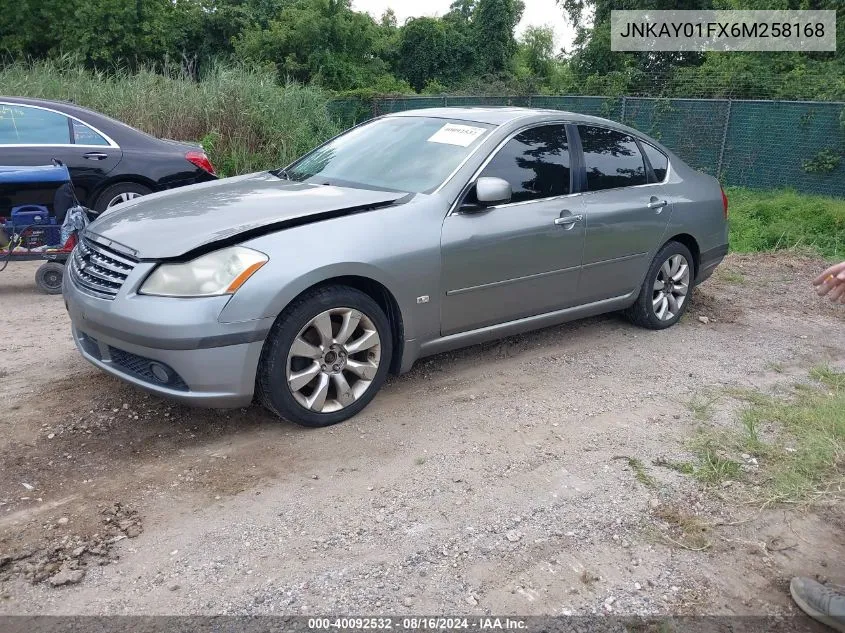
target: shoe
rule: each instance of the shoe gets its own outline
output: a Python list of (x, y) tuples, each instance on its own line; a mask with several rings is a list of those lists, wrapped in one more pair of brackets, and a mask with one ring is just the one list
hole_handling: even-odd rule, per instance
[(845, 633), (845, 594), (840, 593), (811, 579), (802, 577), (796, 577), (791, 580), (790, 587), (791, 596), (799, 607), (812, 618), (840, 632)]

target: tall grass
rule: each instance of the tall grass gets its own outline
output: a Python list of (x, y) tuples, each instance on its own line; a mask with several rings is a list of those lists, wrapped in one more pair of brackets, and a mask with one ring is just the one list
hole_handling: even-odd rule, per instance
[(148, 70), (131, 73), (119, 70), (107, 73), (83, 70), (72, 57), (51, 61), (13, 64), (0, 68), (0, 94), (66, 100), (101, 112), (158, 137), (202, 142), (218, 170), (226, 176), (281, 166), (340, 131), (341, 127), (328, 112), (329, 95), (320, 89), (296, 84), (280, 85), (272, 72), (238, 66), (214, 67), (204, 74), (201, 81), (195, 81), (178, 70), (155, 72)]
[(797, 248), (815, 251), (827, 257), (842, 257), (845, 252), (845, 200), (781, 190), (771, 191), (755, 191), (731, 187), (727, 192), (730, 202), (730, 240), (732, 249), (739, 252), (753, 252)]

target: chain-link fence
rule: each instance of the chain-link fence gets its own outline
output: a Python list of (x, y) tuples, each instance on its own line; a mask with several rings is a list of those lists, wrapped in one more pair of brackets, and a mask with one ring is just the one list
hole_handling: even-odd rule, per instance
[(724, 184), (757, 188), (789, 188), (802, 192), (841, 197), (845, 194), (845, 102), (791, 101), (626, 97), (558, 96), (495, 97), (480, 96), (439, 96), (423, 97), (382, 98), (371, 100), (337, 100), (332, 105), (335, 115), (348, 125), (387, 113), (419, 108), (451, 106), (520, 106), (561, 110), (599, 116), (624, 123), (655, 138), (674, 151), (693, 167), (717, 176)]

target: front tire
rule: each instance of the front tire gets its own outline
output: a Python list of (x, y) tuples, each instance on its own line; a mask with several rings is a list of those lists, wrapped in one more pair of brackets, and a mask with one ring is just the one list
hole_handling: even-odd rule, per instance
[(688, 307), (695, 277), (694, 260), (688, 248), (679, 242), (670, 241), (658, 251), (649, 269), (637, 300), (625, 313), (629, 320), (636, 325), (649, 329), (658, 330), (667, 328), (677, 323)]
[(379, 305), (368, 295), (348, 286), (332, 285), (308, 291), (286, 308), (275, 322), (263, 349), (257, 375), (257, 391), (260, 401), (268, 410), (285, 419), (310, 427), (324, 427), (344, 421), (356, 415), (373, 399), (385, 380), (392, 356), (392, 335), (388, 319)]

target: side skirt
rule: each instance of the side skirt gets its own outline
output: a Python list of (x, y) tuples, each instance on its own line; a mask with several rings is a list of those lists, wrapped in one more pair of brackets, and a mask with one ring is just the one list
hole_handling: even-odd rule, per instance
[(602, 300), (580, 306), (572, 307), (464, 332), (453, 334), (428, 341), (417, 347), (416, 341), (406, 341), (402, 366), (400, 373), (408, 371), (417, 359), (435, 354), (560, 324), (566, 322), (626, 308), (632, 305), (639, 293), (639, 288), (629, 294)]

